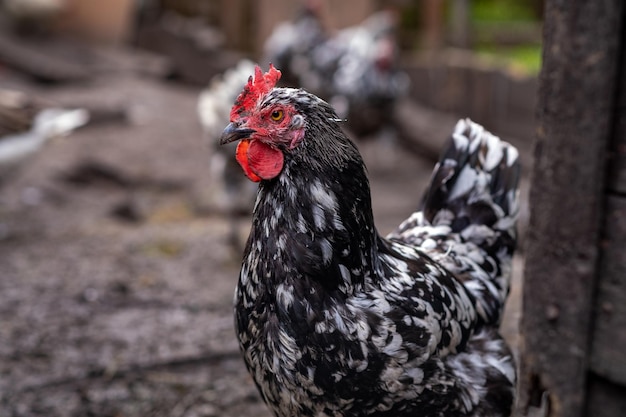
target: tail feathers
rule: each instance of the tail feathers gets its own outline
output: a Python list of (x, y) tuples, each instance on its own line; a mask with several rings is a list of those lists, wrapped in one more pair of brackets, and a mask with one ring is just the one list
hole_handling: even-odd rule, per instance
[(511, 258), (516, 245), (516, 220), (518, 209), (518, 185), (520, 170), (517, 149), (486, 131), (483, 127), (467, 119), (458, 121), (450, 142), (433, 172), (430, 185), (424, 197), (422, 210), (411, 215), (389, 238), (417, 247), (452, 273), (475, 298), (478, 315), (485, 324), (498, 324), (509, 289), (511, 272)]
[(433, 226), (445, 223), (451, 226), (453, 232), (461, 233), (470, 226), (486, 226), (491, 229), (507, 231), (514, 235), (515, 221), (518, 210), (518, 185), (520, 173), (520, 167), (516, 148), (488, 132), (482, 126), (467, 119), (462, 119), (457, 124), (451, 138), (449, 146), (445, 150), (434, 170), (429, 188), (425, 194), (422, 209), (425, 219)]

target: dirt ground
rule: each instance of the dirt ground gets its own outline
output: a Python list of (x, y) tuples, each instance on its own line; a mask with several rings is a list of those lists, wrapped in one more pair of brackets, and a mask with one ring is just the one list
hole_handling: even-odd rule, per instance
[[(54, 141), (0, 187), (0, 416), (116, 416), (187, 416), (269, 416), (241, 360), (234, 335), (231, 303), (241, 256), (228, 245), (228, 225), (223, 214), (211, 209), (212, 196), (208, 165), (210, 149), (201, 132), (195, 109), (198, 89), (123, 72), (104, 74), (89, 83), (65, 87), (37, 86), (16, 78), (5, 81), (61, 103), (124, 106), (130, 110), (130, 122), (111, 122), (83, 128), (71, 136)], [(415, 208), (433, 165), (428, 161), (420, 160), (386, 143), (374, 142), (363, 146), (372, 181), (375, 215), (379, 231), (387, 233)], [(519, 317), (519, 282), (521, 259), (517, 259), (516, 282), (504, 330), (516, 345), (516, 321)], [(247, 219), (240, 225), (245, 235)]]

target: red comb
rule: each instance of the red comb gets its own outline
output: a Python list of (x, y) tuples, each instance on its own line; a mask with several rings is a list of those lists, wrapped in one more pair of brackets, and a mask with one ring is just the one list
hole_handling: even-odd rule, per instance
[(281, 72), (275, 68), (271, 63), (269, 69), (264, 75), (259, 65), (255, 66), (255, 71), (254, 78), (250, 76), (247, 83), (242, 91), (237, 98), (234, 105), (231, 110), (230, 115), (230, 121), (232, 122), (247, 115), (255, 106), (259, 98), (263, 96), (273, 89), (281, 76)]

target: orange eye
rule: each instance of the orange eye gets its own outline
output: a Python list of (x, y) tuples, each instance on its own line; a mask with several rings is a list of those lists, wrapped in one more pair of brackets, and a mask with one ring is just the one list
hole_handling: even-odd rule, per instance
[(284, 115), (283, 110), (277, 109), (271, 112), (270, 117), (273, 121), (278, 121), (282, 120)]

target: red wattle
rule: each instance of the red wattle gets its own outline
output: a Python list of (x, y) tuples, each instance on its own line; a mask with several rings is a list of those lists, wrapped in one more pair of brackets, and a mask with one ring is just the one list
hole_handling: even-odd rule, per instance
[(282, 152), (258, 140), (242, 140), (237, 147), (237, 159), (249, 179), (253, 181), (258, 182), (262, 179), (268, 180), (276, 177), (282, 171), (284, 163), (284, 156)]
[(266, 144), (258, 140), (252, 140), (248, 149), (248, 162), (251, 170), (257, 175), (263, 179), (268, 180), (274, 178), (279, 175), (283, 168), (284, 160), (284, 156), (281, 151)]
[(248, 158), (247, 154), (250, 143), (250, 140), (241, 140), (237, 146), (236, 155), (236, 159), (243, 169), (245, 174), (248, 178), (254, 182), (258, 182), (262, 179), (251, 171), (248, 161)]

